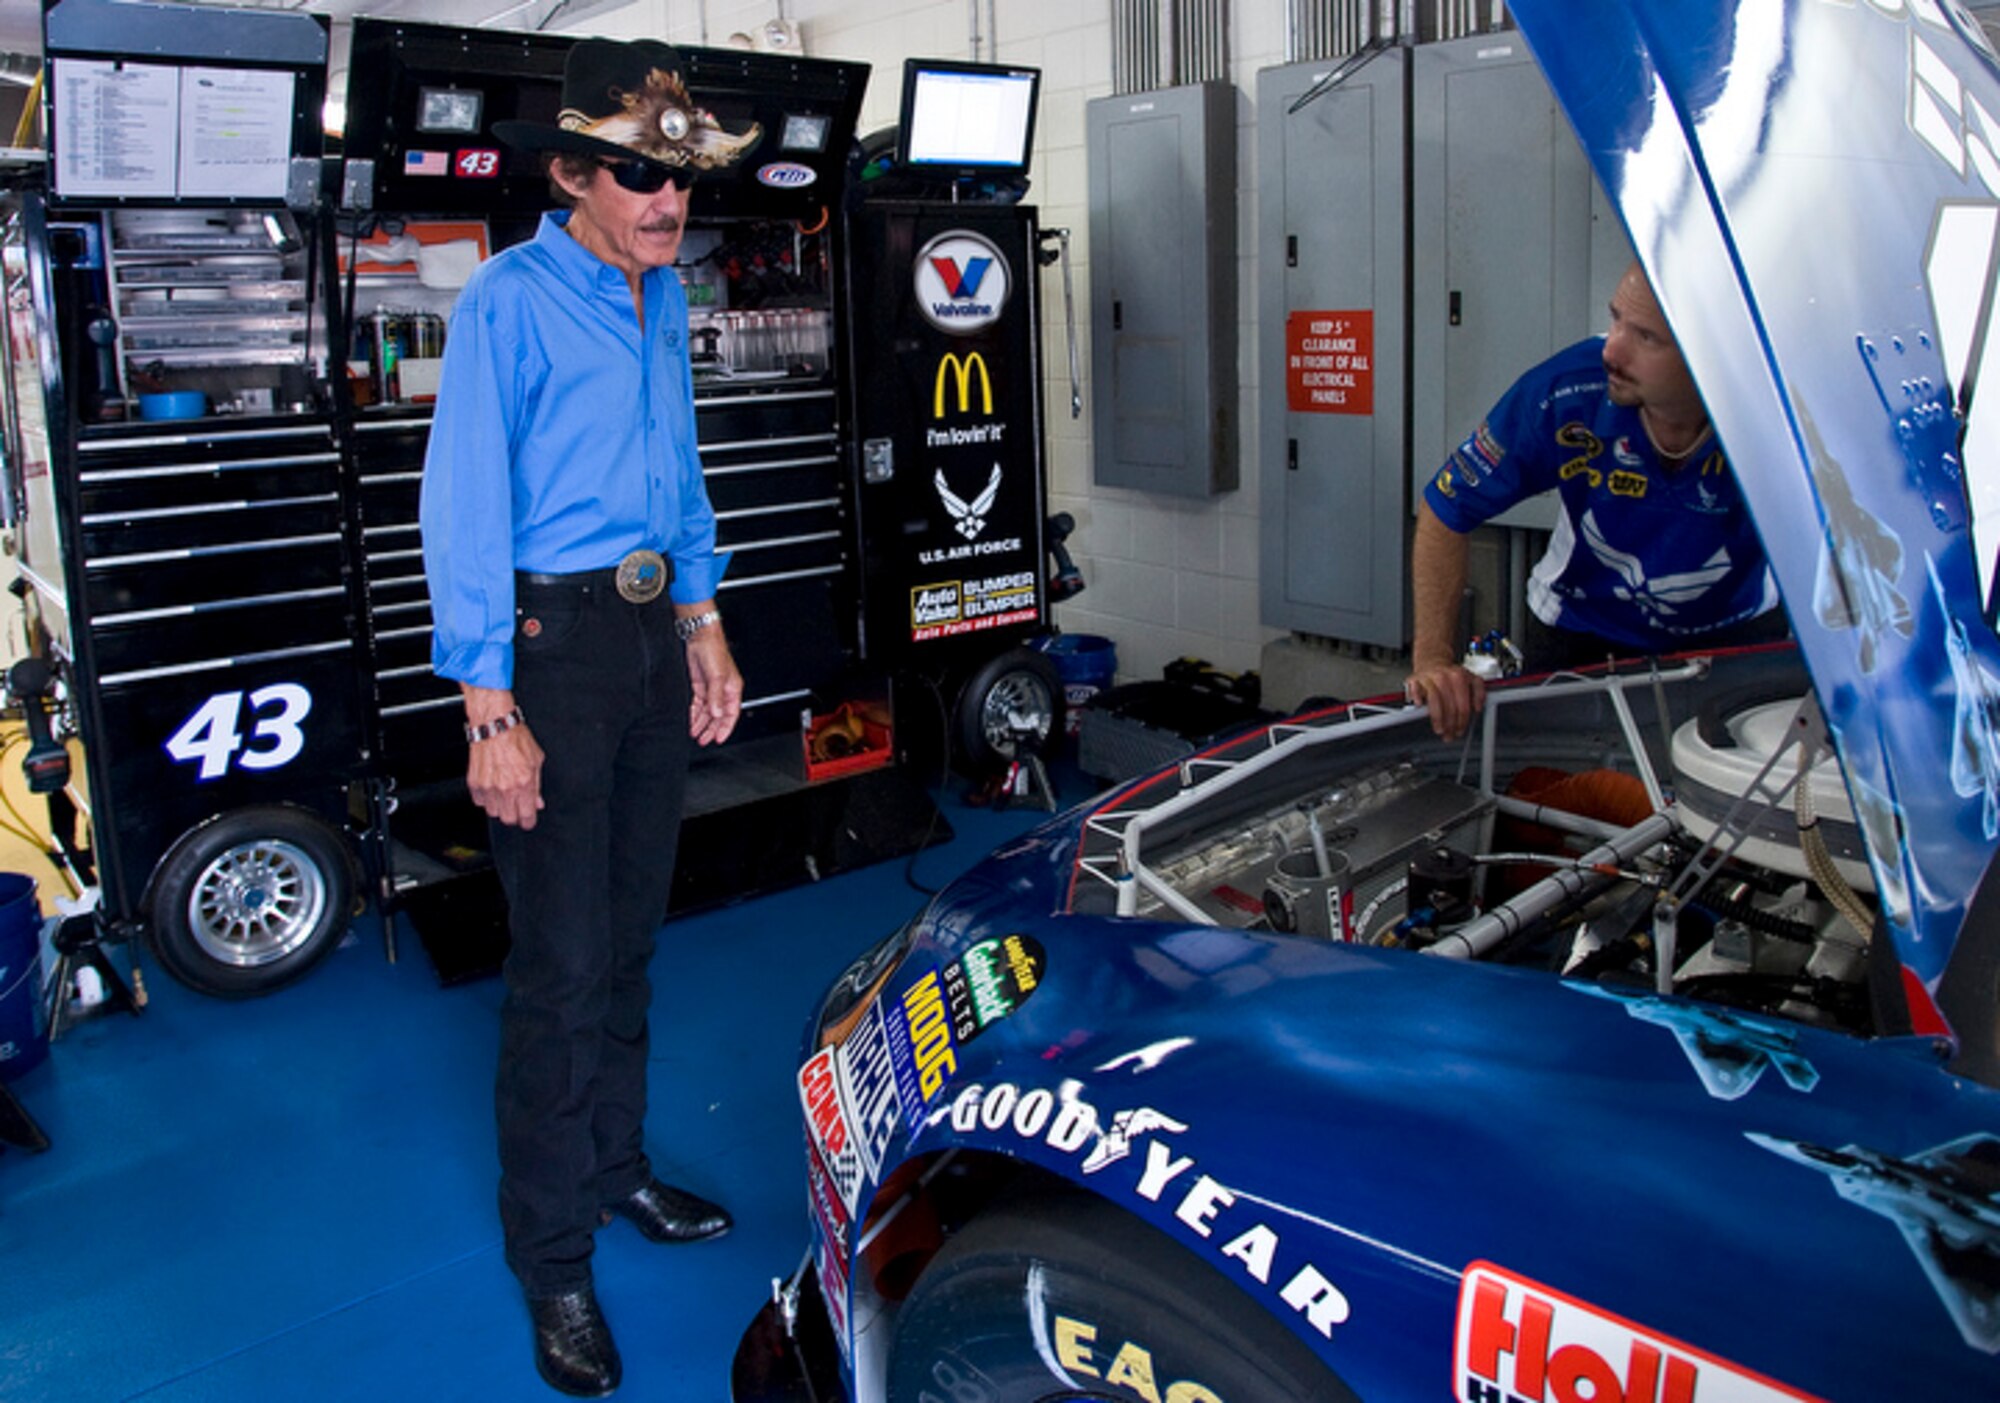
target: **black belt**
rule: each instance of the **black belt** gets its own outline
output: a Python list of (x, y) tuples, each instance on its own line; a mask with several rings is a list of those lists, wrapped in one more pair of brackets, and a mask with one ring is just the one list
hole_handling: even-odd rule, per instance
[(657, 553), (643, 550), (636, 551), (617, 566), (590, 571), (557, 573), (517, 571), (515, 577), (517, 592), (524, 589), (545, 595), (552, 592), (584, 598), (614, 596), (633, 603), (648, 603), (666, 596), (666, 589), (674, 579), (673, 563)]
[(617, 566), (597, 570), (569, 573), (551, 573), (520, 571), (515, 572), (516, 586), (528, 586), (544, 589), (569, 590), (582, 593), (589, 593), (608, 590), (616, 591)]

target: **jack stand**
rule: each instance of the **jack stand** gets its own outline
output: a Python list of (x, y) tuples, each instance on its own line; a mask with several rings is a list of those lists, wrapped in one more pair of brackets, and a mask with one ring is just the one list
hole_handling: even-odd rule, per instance
[(103, 1011), (126, 1011), (136, 1015), (142, 1012), (143, 1005), (110, 962), (98, 939), (96, 918), (87, 914), (65, 918), (52, 940), (58, 956), (56, 967), (47, 985), (49, 1004), (47, 1023), (50, 1042), (60, 1037), (71, 1020), (69, 1009), (71, 984), (79, 967), (90, 967), (100, 976), (104, 990)]
[(1001, 789), (1003, 801), (1024, 800), (1035, 803), (1044, 810), (1052, 812), (1056, 809), (1055, 795), (1044, 764), (1039, 755), (1029, 752), (1011, 763)]
[(48, 1148), (48, 1138), (21, 1102), (16, 1100), (4, 1081), (0, 1081), (0, 1145), (17, 1145), (37, 1155)]
[(51, 1148), (49, 1139), (4, 1083), (0, 1083), (0, 1143), (24, 1148), (33, 1153), (39, 1153)]

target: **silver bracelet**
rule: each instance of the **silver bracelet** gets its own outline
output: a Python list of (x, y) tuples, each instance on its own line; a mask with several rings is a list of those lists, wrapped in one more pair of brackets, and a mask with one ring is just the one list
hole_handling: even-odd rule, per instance
[(721, 622), (721, 616), (718, 610), (711, 609), (699, 614), (675, 619), (676, 633), (682, 641), (690, 641), (703, 629)]
[(506, 713), (491, 721), (475, 725), (468, 722), (464, 728), (466, 738), (469, 744), (474, 744), (487, 740), (525, 723), (525, 719), (518, 704)]

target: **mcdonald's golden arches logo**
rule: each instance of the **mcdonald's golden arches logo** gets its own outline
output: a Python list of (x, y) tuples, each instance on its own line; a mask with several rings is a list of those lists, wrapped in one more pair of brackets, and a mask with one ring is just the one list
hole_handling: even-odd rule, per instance
[(956, 379), (958, 413), (965, 414), (971, 411), (973, 376), (976, 371), (979, 383), (981, 412), (987, 415), (993, 414), (993, 397), (990, 376), (982, 354), (973, 350), (962, 357), (956, 352), (947, 353), (940, 361), (935, 377), (933, 418), (945, 418), (948, 380)]

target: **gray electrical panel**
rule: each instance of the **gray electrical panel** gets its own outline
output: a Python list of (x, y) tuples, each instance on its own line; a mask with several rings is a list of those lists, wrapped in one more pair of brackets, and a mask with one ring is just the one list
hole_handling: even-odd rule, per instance
[(1258, 79), (1259, 444), (1262, 620), (1267, 625), (1380, 646), (1401, 647), (1406, 637), (1407, 438), (1405, 431), (1406, 320), (1405, 117), (1406, 52), (1397, 48), (1374, 57), (1294, 113), (1292, 106), (1337, 65), (1331, 61), (1264, 70)]
[[(1330, 61), (1265, 70), (1258, 82), (1261, 609), (1264, 624), (1357, 643), (1400, 649), (1408, 642), (1407, 540), (1414, 495), (1522, 371), (1604, 325), (1606, 303), (1631, 257), (1629, 245), (1537, 67), (1516, 34), (1502, 32), (1387, 51), (1371, 58), (1295, 113), (1296, 101), (1338, 64)], [(1523, 503), (1497, 520), (1502, 526), (1545, 527), (1554, 523), (1551, 502)], [(1500, 609), (1509, 586), (1481, 580), (1474, 581)]]
[[(1411, 473), (1417, 491), (1520, 373), (1563, 347), (1604, 328), (1606, 303), (1632, 256), (1623, 229), (1598, 188), (1572, 131), (1520, 36), (1509, 31), (1420, 46), (1412, 50), (1412, 290)], [(1554, 523), (1554, 503), (1546, 498), (1519, 504), (1494, 524), (1548, 529)]]
[(1234, 489), (1238, 484), (1235, 90), (1226, 83), (1210, 82), (1092, 101), (1087, 108), (1094, 482), (1101, 485), (1197, 497)]

